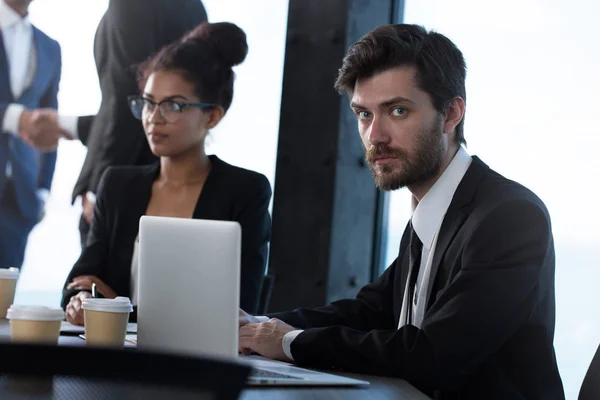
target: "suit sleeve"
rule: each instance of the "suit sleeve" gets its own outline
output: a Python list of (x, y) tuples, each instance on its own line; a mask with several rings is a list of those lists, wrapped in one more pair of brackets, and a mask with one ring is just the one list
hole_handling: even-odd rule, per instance
[[(40, 153), (40, 169), (38, 179), (38, 188), (50, 190), (55, 168), (57, 156), (57, 150), (53, 151)], [(61, 52), (60, 45), (55, 42), (57, 54), (57, 65), (52, 83), (42, 99), (40, 103), (40, 107), (56, 109), (58, 108), (58, 93), (61, 75)]]
[(95, 117), (94, 115), (89, 115), (87, 116), (80, 116), (77, 120), (77, 137), (83, 145), (87, 146), (90, 129)]
[(268, 245), (271, 235), (271, 220), (268, 208), (271, 196), (271, 189), (269, 181), (262, 174), (259, 181), (253, 181), (257, 184), (246, 185), (247, 191), (239, 196), (249, 199), (241, 210), (236, 219), (240, 223), (242, 232), (241, 271), (240, 296), (240, 308), (254, 313), (257, 307), (268, 254)]
[(291, 351), (297, 364), (315, 367), (334, 367), (361, 372), (399, 376), (420, 387), (451, 389), (460, 386), (490, 355), (495, 353), (522, 325), (537, 305), (536, 289), (547, 264), (546, 257), (552, 257), (553, 248), (549, 219), (539, 205), (521, 199), (499, 206), (487, 214), (473, 231), (465, 245), (461, 269), (450, 284), (441, 291), (432, 307), (425, 316), (421, 330), (409, 324), (399, 329), (359, 329), (341, 326), (334, 326), (304, 330), (291, 344)]
[(110, 210), (110, 204), (118, 204), (118, 200), (110, 198), (112, 193), (117, 193), (114, 189), (114, 175), (112, 170), (108, 168), (101, 181), (99, 187), (99, 192), (95, 206), (92, 222), (87, 240), (87, 244), (83, 247), (79, 258), (74, 265), (65, 282), (61, 304), (64, 309), (69, 302), (70, 297), (78, 293), (78, 290), (69, 290), (65, 287), (76, 277), (84, 275), (96, 275), (106, 283), (106, 272), (109, 249), (112, 216)]
[[(110, 2), (105, 19), (107, 24), (102, 32), (102, 37), (98, 39), (103, 41), (105, 50), (111, 54), (110, 64), (104, 68), (111, 69), (102, 73), (111, 77), (113, 93), (103, 93), (103, 101), (107, 104), (104, 108), (101, 121), (95, 122), (104, 124), (98, 132), (101, 138), (86, 141), (89, 155), (93, 155), (94, 164), (92, 168), (87, 190), (97, 193), (97, 188), (101, 175), (107, 167), (115, 165), (135, 165), (146, 143), (141, 121), (135, 119), (128, 108), (127, 96), (139, 93), (136, 77), (135, 67), (160, 48), (149, 30), (154, 24), (154, 13), (142, 12), (139, 7), (145, 6), (139, 1)], [(135, 24), (130, 23), (135, 20)]]

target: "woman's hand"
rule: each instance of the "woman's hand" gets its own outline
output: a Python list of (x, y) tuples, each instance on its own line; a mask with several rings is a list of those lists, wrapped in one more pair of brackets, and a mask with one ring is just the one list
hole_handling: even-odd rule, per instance
[(92, 284), (96, 283), (96, 290), (105, 298), (113, 298), (117, 297), (116, 292), (96, 276), (92, 275), (83, 275), (75, 278), (67, 285), (67, 289), (84, 290), (92, 290)]
[(84, 325), (84, 313), (82, 307), (83, 300), (92, 296), (89, 292), (84, 291), (79, 293), (76, 295), (71, 297), (69, 302), (66, 308), (65, 317), (68, 322), (74, 325)]

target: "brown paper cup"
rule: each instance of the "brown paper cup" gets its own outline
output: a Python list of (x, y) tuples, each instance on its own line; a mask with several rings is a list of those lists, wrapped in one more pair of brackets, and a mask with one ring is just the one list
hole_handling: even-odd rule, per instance
[(15, 269), (0, 269), (0, 318), (6, 318), (6, 314), (8, 309), (14, 300), (15, 291), (19, 272)]
[(64, 313), (62, 309), (44, 307), (40, 306), (24, 306), (12, 305), (7, 312), (7, 317), (10, 321), (11, 342), (28, 342), (48, 344), (57, 344), (60, 333), (61, 322), (64, 317)]
[(60, 333), (61, 321), (42, 321), (20, 320), (16, 320), (12, 319), (10, 323), (11, 333), (11, 342), (31, 342), (53, 344), (57, 344)]
[(124, 345), (129, 317), (130, 312), (112, 312), (100, 311), (84, 310), (85, 331), (86, 345), (96, 346), (119, 347), (123, 347)]
[(130, 312), (132, 311), (132, 306), (129, 298), (121, 297), (114, 299), (107, 299), (89, 298), (84, 300), (82, 307), (84, 310), (84, 316), (86, 345), (94, 346), (115, 347), (121, 348), (124, 346)]

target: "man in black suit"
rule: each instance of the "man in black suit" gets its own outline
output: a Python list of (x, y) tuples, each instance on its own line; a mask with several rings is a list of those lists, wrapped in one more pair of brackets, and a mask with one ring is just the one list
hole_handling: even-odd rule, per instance
[(81, 117), (76, 119), (60, 118), (64, 128), (87, 145), (88, 151), (79, 177), (73, 192), (73, 202), (77, 196), (82, 196), (83, 213), (80, 225), (82, 245), (84, 244), (92, 217), (96, 191), (101, 175), (108, 166), (117, 165), (140, 165), (149, 164), (157, 160), (150, 150), (144, 135), (142, 124), (133, 117), (128, 107), (127, 96), (137, 94), (139, 90), (137, 83), (135, 66), (145, 61), (164, 46), (180, 38), (188, 31), (207, 20), (207, 15), (201, 0), (110, 0), (108, 8), (99, 25), (95, 37), (94, 52), (102, 96), (101, 106), (97, 115)]
[(549, 213), (541, 200), (531, 191), (493, 171), (477, 157), (469, 155), (464, 148), (463, 121), (465, 109), (465, 86), (466, 66), (460, 50), (445, 36), (413, 25), (388, 25), (374, 29), (351, 47), (345, 57), (336, 82), (336, 89), (349, 94), (368, 162), (378, 187), (383, 190), (394, 190), (406, 186), (419, 202), (401, 240), (399, 256), (378, 280), (362, 288), (355, 299), (342, 300), (317, 309), (299, 309), (257, 318), (240, 310), (240, 349), (243, 353), (256, 352), (270, 358), (291, 360), (302, 366), (329, 368), (402, 377), (435, 399), (565, 399), (553, 348), (555, 317), (554, 271), (555, 258)]

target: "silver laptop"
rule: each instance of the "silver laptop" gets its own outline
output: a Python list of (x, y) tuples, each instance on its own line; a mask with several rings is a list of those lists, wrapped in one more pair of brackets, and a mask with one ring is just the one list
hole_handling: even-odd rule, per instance
[(139, 240), (138, 313), (138, 325), (137, 346), (141, 349), (212, 357), (252, 364), (253, 370), (248, 383), (258, 385), (338, 385), (345, 386), (368, 385), (368, 382), (302, 369), (289, 364), (270, 360), (260, 357), (243, 357), (238, 354), (238, 332), (241, 238), (241, 228), (238, 222), (142, 216), (140, 221)]

